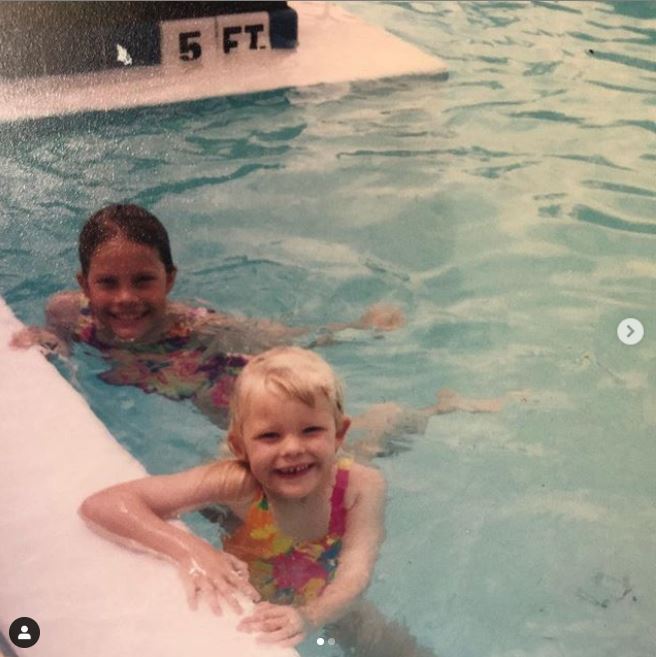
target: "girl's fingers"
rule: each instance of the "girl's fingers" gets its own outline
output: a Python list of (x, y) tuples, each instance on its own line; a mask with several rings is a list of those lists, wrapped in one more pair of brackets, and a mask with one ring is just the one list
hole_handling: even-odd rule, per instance
[(231, 565), (236, 574), (241, 577), (248, 577), (249, 572), (247, 564), (236, 557), (232, 555), (227, 554)]
[(257, 637), (256, 641), (259, 643), (276, 643), (293, 641), (296, 642), (289, 645), (294, 645), (301, 642), (303, 638), (303, 634), (299, 632), (296, 628), (285, 627), (275, 631), (266, 633)]
[(216, 568), (212, 568), (209, 572), (193, 560), (189, 569), (181, 569), (180, 572), (190, 609), (197, 609), (200, 597), (204, 597), (213, 611), (218, 615), (222, 614), (224, 604), (227, 604), (236, 614), (243, 614), (243, 609), (238, 600), (237, 592), (255, 602), (259, 601), (260, 596), (256, 589), (250, 584), (248, 577), (248, 568), (245, 563), (231, 555), (224, 554), (225, 560)]
[(231, 589), (224, 584), (212, 581), (204, 577), (197, 577), (188, 590), (188, 598), (192, 609), (196, 609), (198, 605), (198, 599), (201, 597), (205, 599), (214, 613), (219, 616), (223, 614), (222, 604), (227, 604), (236, 614), (242, 614), (243, 610), (238, 601), (233, 594)]
[(285, 619), (283, 618), (269, 618), (265, 619), (261, 619), (255, 622), (251, 626), (253, 631), (270, 632), (281, 630), (286, 624)]
[[(251, 633), (253, 632), (268, 631), (266, 623), (272, 623), (272, 619), (252, 618), (242, 620), (238, 625), (238, 629)], [(280, 627), (280, 623), (275, 623), (274, 620), (272, 629), (277, 629)]]
[(242, 614), (243, 610), (233, 593), (234, 589), (226, 585), (225, 582), (219, 582), (215, 581), (214, 584), (218, 595), (238, 614)]
[(276, 608), (277, 606), (267, 602), (261, 602), (256, 605), (252, 613), (240, 621), (239, 626), (247, 626), (252, 624), (261, 622), (269, 618), (274, 618), (280, 614), (279, 609)]
[(243, 593), (247, 597), (255, 602), (259, 601), (260, 595), (256, 589), (249, 583), (249, 572), (248, 565), (244, 562), (232, 555), (225, 554), (232, 568), (233, 572), (226, 575), (226, 580), (233, 586)]
[(197, 585), (201, 593), (206, 599), (211, 608), (216, 615), (222, 615), (222, 609), (219, 603), (216, 590), (212, 583), (207, 578), (199, 578)]
[(268, 635), (274, 635), (279, 638), (285, 638), (294, 635), (302, 630), (299, 624), (290, 619), (289, 615), (284, 613), (270, 613), (263, 617), (250, 617), (244, 620), (238, 625), (238, 629), (252, 633), (265, 633)]
[(212, 610), (217, 616), (221, 616), (223, 612), (221, 606), (218, 594), (214, 589), (209, 596), (209, 603)]
[(218, 616), (222, 616), (223, 612), (219, 598), (218, 598), (216, 590), (212, 587), (199, 589), (199, 593), (198, 597), (206, 600), (208, 605), (214, 614)]
[(237, 574), (231, 574), (225, 578), (229, 584), (253, 601), (257, 602), (260, 598), (260, 595), (255, 588), (251, 585), (246, 576), (246, 578)]
[(250, 583), (246, 582), (240, 588), (243, 594), (247, 597), (252, 601), (258, 603), (261, 599), (261, 595)]
[(190, 608), (194, 611), (197, 607), (197, 587), (192, 577), (189, 576), (185, 573), (181, 573), (181, 576), (187, 599)]
[(217, 616), (221, 616), (223, 612), (214, 585), (206, 578), (201, 576), (196, 579), (196, 586), (199, 597), (203, 597), (205, 599), (212, 610)]
[(281, 606), (272, 603), (267, 601), (263, 601), (255, 606), (253, 613), (252, 612), (251, 617), (259, 616), (276, 615), (280, 615), (281, 611)]
[(261, 637), (265, 636), (269, 636), (274, 633), (281, 631), (283, 629), (280, 623), (275, 623), (271, 621), (260, 621), (256, 623), (253, 623), (246, 627), (240, 629), (250, 634), (256, 634)]
[(288, 639), (279, 641), (277, 644), (280, 648), (294, 647), (301, 643), (305, 638), (305, 633), (298, 633)]

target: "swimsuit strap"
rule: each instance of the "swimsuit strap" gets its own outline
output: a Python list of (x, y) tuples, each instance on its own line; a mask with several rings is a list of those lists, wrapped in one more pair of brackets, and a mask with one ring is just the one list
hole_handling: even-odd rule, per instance
[(346, 528), (346, 509), (344, 505), (345, 494), (347, 489), (351, 464), (353, 460), (344, 458), (338, 462), (338, 468), (334, 487), (332, 492), (331, 501), (331, 515), (329, 525), (329, 534), (343, 535)]
[[(330, 502), (331, 506), (328, 534), (336, 534), (340, 536), (345, 532), (347, 515), (344, 503), (345, 495), (348, 484), (350, 469), (352, 459), (345, 458), (338, 460), (338, 468)], [(273, 517), (265, 492), (261, 489), (247, 512), (246, 524), (257, 526), (273, 523)]]

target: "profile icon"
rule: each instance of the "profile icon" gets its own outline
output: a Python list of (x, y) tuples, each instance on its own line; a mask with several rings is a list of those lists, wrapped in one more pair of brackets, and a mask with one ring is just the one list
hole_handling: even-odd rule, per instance
[(10, 626), (9, 631), (9, 638), (15, 646), (22, 648), (27, 648), (36, 644), (40, 636), (40, 629), (38, 623), (33, 619), (29, 617), (21, 617), (14, 620)]

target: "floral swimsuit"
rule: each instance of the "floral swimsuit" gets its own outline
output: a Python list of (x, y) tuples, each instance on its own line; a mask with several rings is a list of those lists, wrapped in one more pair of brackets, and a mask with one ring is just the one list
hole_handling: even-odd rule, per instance
[(87, 303), (83, 302), (80, 309), (79, 321), (73, 336), (75, 341), (87, 344), (101, 351), (111, 364), (111, 368), (99, 376), (102, 380), (111, 385), (130, 385), (138, 387), (148, 393), (156, 393), (174, 400), (193, 398), (201, 394), (209, 394), (212, 404), (218, 408), (227, 408), (236, 377), (248, 361), (248, 357), (240, 354), (228, 354), (209, 349), (211, 342), (201, 338), (195, 328), (201, 320), (214, 312), (206, 308), (191, 308), (177, 317), (171, 329), (156, 343), (119, 346), (102, 342), (97, 335), (97, 328)]
[(223, 549), (248, 564), (251, 582), (265, 600), (279, 604), (302, 605), (317, 597), (334, 577), (345, 531), (347, 511), (344, 502), (352, 459), (339, 459), (335, 483), (331, 498), (331, 512), (328, 532), (323, 538), (312, 541), (296, 541), (283, 533), (276, 524), (263, 491), (249, 508), (246, 518), (233, 534), (223, 540)]

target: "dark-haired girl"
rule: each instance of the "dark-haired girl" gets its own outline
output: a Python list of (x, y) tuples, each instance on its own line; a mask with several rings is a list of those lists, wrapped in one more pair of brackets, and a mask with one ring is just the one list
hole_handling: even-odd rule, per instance
[[(105, 382), (116, 385), (131, 385), (175, 399), (190, 399), (219, 426), (223, 426), (234, 380), (251, 355), (272, 347), (290, 343), (315, 329), (291, 327), (269, 320), (243, 318), (169, 300), (168, 296), (174, 285), (177, 271), (173, 262), (167, 231), (156, 217), (139, 206), (114, 204), (106, 207), (93, 214), (84, 225), (79, 236), (79, 256), (81, 268), (76, 277), (81, 290), (56, 293), (46, 305), (46, 328), (27, 327), (13, 337), (12, 346), (25, 348), (37, 344), (47, 351), (67, 354), (71, 342), (86, 343), (98, 349), (112, 366), (100, 376)], [(392, 330), (404, 325), (404, 316), (397, 307), (381, 304), (370, 307), (356, 322), (331, 324), (319, 331), (321, 343), (329, 341), (332, 333), (346, 328)], [(456, 410), (462, 400), (468, 404), (467, 410), (493, 410), (486, 401), (475, 402), (450, 395), (440, 397), (436, 405), (418, 413), (424, 418), (431, 414)]]

